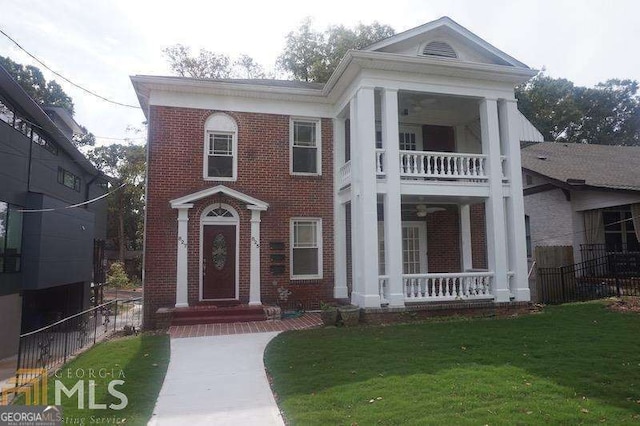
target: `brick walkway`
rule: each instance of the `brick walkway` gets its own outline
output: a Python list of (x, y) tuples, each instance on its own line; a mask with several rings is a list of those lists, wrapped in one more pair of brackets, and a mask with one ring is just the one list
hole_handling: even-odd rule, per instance
[(323, 325), (319, 313), (305, 313), (302, 317), (279, 320), (272, 320), (251, 322), (237, 323), (206, 324), (182, 326), (171, 326), (169, 331), (172, 338), (212, 336), (255, 333), (307, 329)]

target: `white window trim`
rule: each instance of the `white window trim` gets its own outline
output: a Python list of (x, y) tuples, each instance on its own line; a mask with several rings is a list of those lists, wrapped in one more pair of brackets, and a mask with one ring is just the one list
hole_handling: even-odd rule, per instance
[[(217, 129), (214, 127), (209, 127), (205, 123), (203, 150), (203, 180), (208, 181), (236, 181), (238, 172), (238, 131), (236, 122), (232, 117), (222, 113), (214, 113), (207, 120), (208, 123), (214, 116), (224, 116), (233, 122), (234, 130), (224, 129)], [(232, 135), (233, 172), (231, 177), (208, 177), (209, 139), (210, 134)]]
[[(294, 217), (290, 219), (290, 261), (290, 280), (315, 280), (323, 278), (323, 247), (322, 218), (312, 217)], [(293, 275), (293, 262), (294, 240), (294, 223), (298, 221), (305, 221), (309, 222), (312, 221), (316, 222), (317, 239), (318, 249), (318, 274), (312, 275)]]
[[(297, 176), (322, 176), (322, 141), (321, 120), (320, 118), (300, 117), (290, 117), (289, 130), (289, 146), (290, 168), (290, 174)], [(294, 122), (296, 121), (314, 122), (316, 125), (316, 158), (317, 172), (314, 173), (293, 172), (293, 154), (294, 132)]]

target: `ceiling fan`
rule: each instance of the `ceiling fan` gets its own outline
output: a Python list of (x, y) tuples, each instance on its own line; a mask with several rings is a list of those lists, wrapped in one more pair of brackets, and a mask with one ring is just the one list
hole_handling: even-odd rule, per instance
[(416, 217), (422, 218), (426, 217), (428, 214), (441, 211), (445, 211), (446, 209), (442, 207), (438, 207), (434, 206), (429, 207), (424, 204), (416, 204), (415, 207), (403, 209), (403, 212), (415, 213)]

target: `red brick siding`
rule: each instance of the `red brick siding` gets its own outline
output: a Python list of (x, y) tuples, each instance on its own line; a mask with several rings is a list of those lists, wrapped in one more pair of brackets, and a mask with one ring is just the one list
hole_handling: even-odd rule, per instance
[[(203, 181), (204, 122), (215, 110), (152, 106), (150, 110), (147, 216), (145, 266), (145, 316), (148, 326), (153, 327), (153, 316), (158, 307), (170, 307), (175, 303), (177, 212), (170, 208), (169, 200), (221, 184), (269, 203), (269, 209), (261, 214), (261, 264), (262, 302), (277, 303), (277, 288), (282, 287), (291, 290), (288, 305), (293, 306), (299, 302), (308, 307), (316, 306), (318, 301), (332, 298), (333, 280), (332, 122), (328, 119), (322, 119), (322, 176), (291, 176), (289, 172), (289, 116), (238, 112), (225, 112), (236, 120), (238, 127), (238, 180), (234, 182)], [(189, 213), (189, 243), (188, 280), (189, 302), (194, 303), (199, 300), (199, 260), (200, 216), (204, 208), (219, 201), (232, 205), (240, 215), (240, 262), (239, 269), (240, 301), (248, 302), (250, 233), (250, 214), (245, 205), (227, 197), (214, 196), (196, 203)], [(290, 217), (321, 217), (323, 229), (323, 279), (303, 282), (289, 280), (289, 229)], [(270, 242), (285, 242), (285, 273), (277, 276), (271, 273)]]
[(472, 250), (472, 263), (474, 269), (487, 269), (486, 235), (485, 212), (485, 207), (484, 203), (480, 203), (476, 204), (472, 204), (470, 208), (471, 228)]

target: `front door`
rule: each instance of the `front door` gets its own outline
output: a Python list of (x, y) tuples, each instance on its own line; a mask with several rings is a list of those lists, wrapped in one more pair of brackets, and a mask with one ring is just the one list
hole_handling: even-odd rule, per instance
[(220, 299), (236, 299), (236, 224), (231, 225), (204, 225), (203, 238), (202, 273), (203, 281), (202, 298), (205, 300)]

